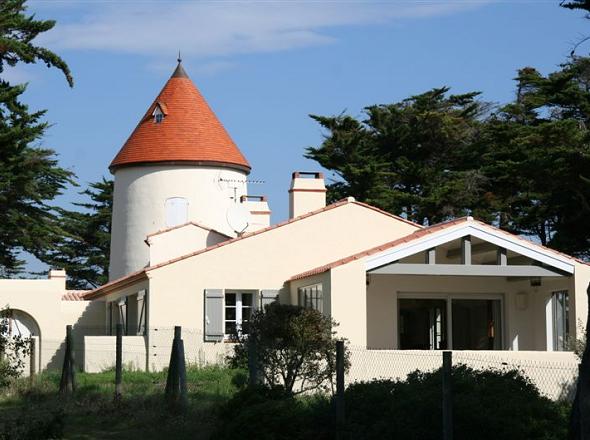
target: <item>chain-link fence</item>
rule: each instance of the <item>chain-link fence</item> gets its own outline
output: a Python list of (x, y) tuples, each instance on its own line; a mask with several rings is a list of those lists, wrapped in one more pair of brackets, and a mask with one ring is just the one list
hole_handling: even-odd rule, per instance
[[(507, 371), (512, 370), (517, 370), (530, 379), (544, 395), (553, 399), (573, 399), (578, 372), (579, 361), (573, 353), (565, 352), (473, 351), (453, 351), (453, 365), (462, 364), (477, 370), (490, 369)], [(410, 373), (417, 370), (425, 372), (436, 370), (442, 366), (442, 351), (404, 350), (370, 350), (363, 347), (348, 346), (350, 357), (350, 369), (346, 376), (347, 383), (359, 381), (367, 381), (380, 378), (402, 380)]]
[[(453, 365), (464, 364), (475, 369), (518, 370), (530, 379), (542, 393), (553, 399), (569, 399), (573, 397), (578, 370), (578, 359), (573, 353), (557, 352), (481, 351), (453, 351)], [(390, 350), (370, 349), (349, 345), (350, 368), (346, 375), (346, 383), (383, 378), (403, 380), (409, 373), (418, 370), (425, 372), (436, 370), (442, 366), (442, 352), (419, 350)], [(124, 335), (122, 341), (122, 362), (125, 369), (158, 371), (168, 367), (174, 334), (174, 327), (150, 327), (144, 335)], [(116, 336), (106, 335), (104, 327), (73, 327), (73, 352), (76, 368), (89, 372), (98, 372), (113, 368), (116, 360)], [(206, 342), (202, 331), (191, 328), (182, 328), (186, 364), (201, 366), (226, 363), (227, 356), (233, 352), (234, 344), (227, 342)], [(36, 338), (34, 359), (36, 364), (35, 371), (47, 369), (61, 369), (65, 350), (65, 327), (63, 340)], [(28, 359), (23, 373), (28, 374), (30, 368)]]

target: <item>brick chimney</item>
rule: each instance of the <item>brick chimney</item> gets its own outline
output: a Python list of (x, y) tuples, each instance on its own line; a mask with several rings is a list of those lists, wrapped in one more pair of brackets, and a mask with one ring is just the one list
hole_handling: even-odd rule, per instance
[(245, 232), (253, 232), (270, 226), (270, 217), (271, 213), (266, 196), (262, 196), (242, 195), (240, 198), (240, 203), (243, 204), (250, 213), (250, 222)]
[(325, 207), (326, 203), (326, 191), (323, 173), (319, 172), (293, 172), (292, 177), (291, 186), (289, 190), (289, 217), (294, 218), (306, 213)]

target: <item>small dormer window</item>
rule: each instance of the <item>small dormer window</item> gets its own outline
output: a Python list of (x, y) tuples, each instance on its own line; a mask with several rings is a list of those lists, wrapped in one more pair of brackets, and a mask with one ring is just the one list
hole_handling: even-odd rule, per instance
[(160, 107), (161, 106), (156, 106), (153, 113), (154, 121), (156, 123), (160, 123), (163, 121), (164, 117), (165, 116)]

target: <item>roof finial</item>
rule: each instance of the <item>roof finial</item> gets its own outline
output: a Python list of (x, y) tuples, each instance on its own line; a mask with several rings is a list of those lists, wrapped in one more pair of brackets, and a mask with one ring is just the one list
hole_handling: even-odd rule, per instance
[(179, 49), (178, 56), (177, 60), (179, 64), (182, 62), (181, 53)]

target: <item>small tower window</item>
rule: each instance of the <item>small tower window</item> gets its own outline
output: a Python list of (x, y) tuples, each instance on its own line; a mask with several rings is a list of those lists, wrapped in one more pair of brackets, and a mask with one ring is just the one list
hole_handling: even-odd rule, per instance
[(172, 227), (180, 225), (187, 223), (188, 219), (188, 201), (186, 198), (178, 197), (172, 197), (165, 200), (166, 222), (166, 227)]
[(164, 114), (159, 106), (156, 106), (153, 113), (154, 121), (156, 123), (160, 123), (162, 122), (164, 118)]

